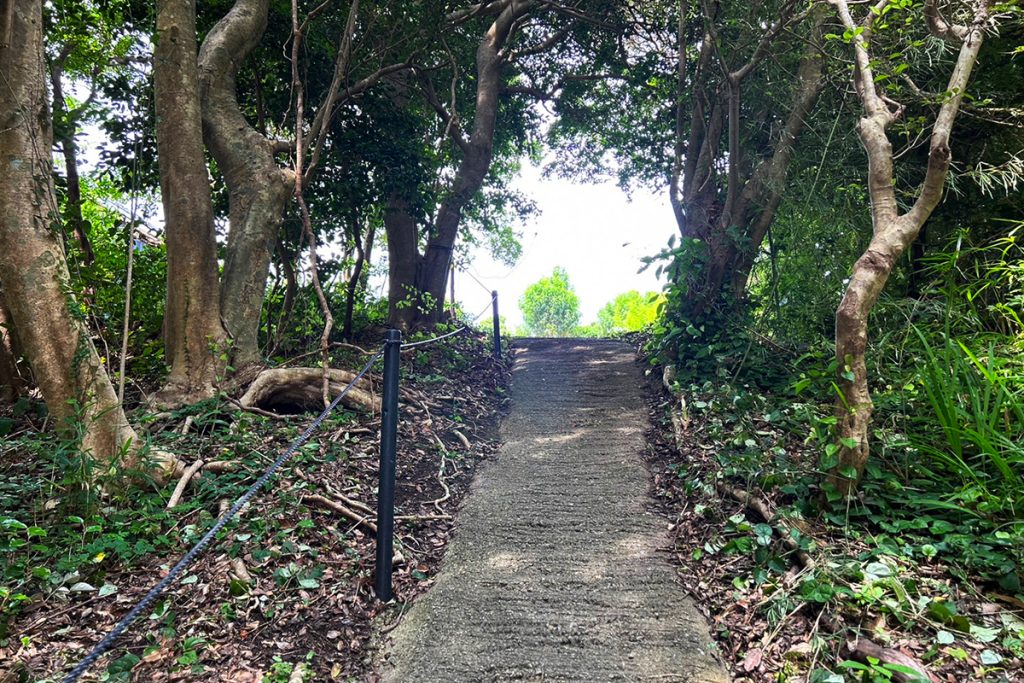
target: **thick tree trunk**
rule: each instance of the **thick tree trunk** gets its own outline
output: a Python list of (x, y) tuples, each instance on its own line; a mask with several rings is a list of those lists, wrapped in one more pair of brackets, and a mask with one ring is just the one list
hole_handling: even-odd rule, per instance
[(407, 202), (395, 193), (390, 199), (384, 213), (384, 221), (387, 237), (389, 276), (388, 286), (389, 324), (393, 327), (404, 330), (410, 329), (415, 322), (418, 297), (416, 285), (416, 276), (420, 259), (418, 249), (418, 233), (416, 219), (409, 211)]
[[(90, 339), (79, 304), (70, 293), (68, 269), (64, 253), (52, 175), (52, 121), (46, 96), (46, 69), (43, 53), (43, 25), (41, 0), (13, 2), (10, 46), (0, 49), (0, 73), (4, 74), (5, 95), (0, 100), (0, 159), (4, 159), (5, 177), (0, 186), (0, 282), (15, 326), (51, 415), (61, 431), (69, 437), (81, 436), (80, 448), (97, 458), (111, 462), (123, 454), (136, 454), (140, 441), (128, 423), (104, 367)], [(169, 459), (162, 463), (165, 471), (176, 469), (177, 460)]]
[[(973, 23), (968, 27), (949, 27), (941, 18), (933, 0), (926, 0), (926, 12), (932, 32), (948, 39), (953, 33), (962, 38), (959, 54), (946, 90), (950, 95), (942, 104), (932, 130), (926, 175), (912, 208), (900, 214), (895, 191), (892, 147), (887, 135), (887, 127), (898, 115), (876, 88), (870, 53), (870, 28), (873, 15), (869, 15), (862, 27), (861, 40), (854, 42), (855, 84), (864, 112), (858, 126), (858, 133), (868, 156), (868, 183), (874, 234), (867, 249), (855, 264), (846, 290), (836, 313), (837, 384), (840, 391), (835, 407), (840, 444), (837, 463), (826, 482), (845, 495), (854, 489), (861, 478), (870, 453), (869, 438), (872, 407), (866, 363), (869, 315), (897, 262), (915, 238), (941, 198), (951, 159), (949, 141), (954, 121), (983, 41), (988, 17), (988, 0), (976, 0)], [(835, 0), (840, 17), (848, 31), (857, 30), (847, 0)]]
[(236, 96), (236, 78), (239, 67), (262, 37), (267, 21), (269, 0), (237, 0), (231, 10), (217, 23), (204, 40), (199, 53), (199, 70), (205, 138), (229, 189), (229, 230), (221, 291), (221, 315), (233, 342), (233, 366), (239, 370), (259, 363), (258, 331), (272, 251), (285, 207), (294, 188), (294, 173), (277, 165), (274, 144), (252, 127), (242, 114)]
[(168, 261), (166, 304), (164, 327), (166, 358), (171, 367), (166, 386), (157, 397), (157, 402), (164, 405), (191, 403), (212, 396), (218, 373), (225, 365), (217, 360), (224, 352), (225, 335), (221, 323), (216, 239), (211, 195), (203, 146), (196, 50), (195, 0), (158, 0), (153, 72), (155, 93), (156, 131)]
[(21, 396), (25, 385), (18, 370), (17, 361), (19, 353), (15, 339), (12, 319), (3, 298), (3, 292), (0, 290), (0, 406), (11, 403)]

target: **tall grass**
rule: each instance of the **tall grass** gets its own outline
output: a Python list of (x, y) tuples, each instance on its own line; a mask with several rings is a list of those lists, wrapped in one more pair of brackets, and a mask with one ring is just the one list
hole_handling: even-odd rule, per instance
[(942, 345), (933, 345), (921, 329), (915, 326), (913, 330), (921, 346), (922, 356), (916, 377), (931, 411), (911, 418), (916, 428), (909, 436), (917, 450), (927, 457), (936, 477), (954, 477), (959, 479), (960, 489), (950, 497), (987, 514), (1016, 517), (1024, 513), (1024, 377), (1018, 376), (1012, 364), (991, 344), (979, 355), (963, 343), (942, 334)]

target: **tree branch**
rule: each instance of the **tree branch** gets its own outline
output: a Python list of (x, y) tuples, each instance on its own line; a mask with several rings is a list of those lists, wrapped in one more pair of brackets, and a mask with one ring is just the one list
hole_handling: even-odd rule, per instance
[(929, 31), (935, 36), (945, 41), (958, 44), (962, 42), (967, 38), (969, 31), (968, 27), (956, 24), (951, 24), (947, 22), (938, 6), (937, 0), (925, 0), (923, 11)]

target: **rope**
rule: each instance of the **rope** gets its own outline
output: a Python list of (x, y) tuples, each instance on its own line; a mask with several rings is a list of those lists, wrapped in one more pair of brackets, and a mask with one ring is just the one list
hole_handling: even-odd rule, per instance
[(408, 343), (404, 343), (400, 346), (403, 350), (417, 347), (433, 343), (456, 335), (468, 329), (466, 326), (462, 326), (451, 332), (424, 340)]
[(476, 322), (491, 309), (493, 302), (498, 298), (492, 291), (491, 302), (478, 314), (474, 318), (470, 319), (468, 324), (460, 326), (459, 328), (451, 332), (416, 342), (404, 343), (400, 347), (404, 350), (426, 345), (451, 337), (469, 329), (469, 325)]
[(482, 288), (489, 293), (493, 293), (492, 290), (479, 279), (468, 269), (463, 271)]
[(106, 652), (111, 648), (116, 640), (140, 614), (152, 604), (177, 578), (188, 565), (209, 545), (216, 535), (238, 512), (274, 474), (281, 466), (291, 458), (300, 446), (306, 442), (325, 419), (332, 412), (351, 389), (370, 369), (384, 351), (380, 349), (347, 386), (340, 393), (314, 420), (307, 428), (266, 470), (235, 503), (232, 507), (219, 518), (208, 532), (178, 562), (160, 582), (150, 590), (134, 608), (117, 623), (114, 627), (72, 671), (63, 679), (63, 683), (74, 683)]

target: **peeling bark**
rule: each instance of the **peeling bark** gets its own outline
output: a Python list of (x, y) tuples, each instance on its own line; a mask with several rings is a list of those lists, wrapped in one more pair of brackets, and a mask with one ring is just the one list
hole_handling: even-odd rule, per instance
[[(70, 293), (68, 268), (60, 236), (61, 232), (52, 174), (52, 121), (46, 95), (46, 66), (44, 61), (42, 3), (37, 0), (13, 3), (11, 45), (0, 50), (0, 73), (4, 74), (0, 104), (0, 159), (4, 165), (4, 182), (0, 184), (0, 274), (6, 302), (46, 404), (59, 429), (68, 439), (81, 436), (80, 449), (103, 461), (114, 461), (127, 452), (129, 464), (135, 464), (140, 442), (118, 402), (109, 377), (89, 337), (80, 305)], [(179, 462), (167, 456), (159, 465), (164, 473), (176, 473)]]
[(295, 182), (293, 172), (278, 165), (275, 159), (275, 143), (258, 132), (243, 116), (236, 97), (236, 80), (238, 69), (261, 39), (267, 23), (269, 0), (237, 0), (230, 11), (210, 31), (200, 48), (198, 62), (204, 136), (228, 187), (230, 224), (221, 289), (221, 315), (233, 343), (233, 366), (238, 370), (260, 363), (257, 337), (273, 245)]
[[(950, 96), (941, 106), (931, 133), (929, 158), (925, 179), (911, 208), (901, 215), (896, 200), (892, 146), (887, 136), (887, 128), (901, 113), (899, 106), (882, 96), (876, 87), (870, 56), (871, 23), (874, 15), (870, 13), (858, 26), (863, 29), (861, 40), (853, 42), (855, 59), (854, 82), (864, 113), (858, 124), (858, 133), (868, 156), (868, 184), (874, 234), (867, 248), (854, 265), (850, 280), (836, 314), (835, 338), (836, 342), (837, 382), (840, 392), (835, 408), (840, 446), (837, 465), (829, 475), (827, 482), (845, 495), (855, 489), (870, 455), (869, 432), (873, 407), (869, 387), (866, 363), (869, 316), (895, 265), (914, 240), (941, 198), (951, 159), (949, 141), (954, 121), (984, 38), (984, 30), (988, 20), (989, 0), (975, 0), (973, 24), (964, 30), (964, 38), (947, 87)], [(858, 28), (846, 0), (833, 0), (841, 20), (848, 31)], [(935, 0), (927, 0), (926, 5), (934, 5)]]
[(157, 38), (154, 54), (154, 76), (157, 143), (168, 261), (166, 307), (164, 326), (166, 360), (171, 367), (166, 386), (155, 399), (157, 404), (166, 407), (192, 403), (213, 396), (217, 375), (225, 365), (218, 361), (226, 338), (221, 322), (216, 238), (211, 195), (203, 146), (196, 52), (195, 0), (158, 0), (157, 5)]

